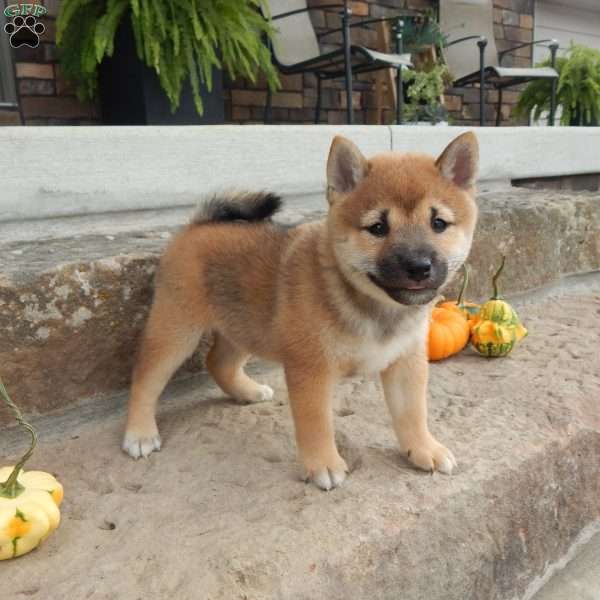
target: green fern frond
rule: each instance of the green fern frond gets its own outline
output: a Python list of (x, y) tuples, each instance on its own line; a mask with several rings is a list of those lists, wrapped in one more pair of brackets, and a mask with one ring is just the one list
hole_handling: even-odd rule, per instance
[(64, 37), (66, 28), (72, 23), (73, 18), (77, 12), (83, 9), (87, 5), (91, 5), (94, 0), (65, 0), (61, 6), (61, 15), (57, 22), (56, 37), (57, 45), (61, 43)]
[[(572, 44), (567, 53), (567, 57), (557, 57), (556, 69), (559, 74), (556, 93), (557, 105), (562, 108), (561, 124), (566, 125), (574, 124), (581, 125), (600, 123), (600, 51), (577, 44)], [(528, 84), (522, 93), (516, 106), (515, 115), (522, 117), (526, 117), (531, 113), (534, 120), (540, 119), (541, 114), (550, 110), (551, 88), (552, 84), (550, 80), (538, 80)], [(550, 66), (550, 59), (539, 64), (539, 66)]]
[(103, 60), (104, 56), (112, 56), (114, 48), (114, 38), (117, 29), (128, 6), (128, 0), (108, 0), (107, 4), (106, 13), (98, 19), (94, 37), (94, 41), (96, 61), (99, 63)]

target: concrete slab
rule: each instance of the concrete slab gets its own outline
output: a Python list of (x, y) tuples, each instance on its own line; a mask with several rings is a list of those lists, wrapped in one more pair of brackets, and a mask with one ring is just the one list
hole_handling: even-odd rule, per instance
[[(594, 332), (600, 325), (600, 296), (597, 291), (574, 296), (557, 296), (519, 306), (531, 334), (507, 359), (487, 360), (470, 351), (431, 368), (431, 431), (456, 453), (460, 467), (452, 477), (416, 472), (399, 455), (378, 384), (368, 379), (350, 379), (336, 389), (336, 440), (353, 471), (343, 487), (328, 494), (298, 481), (291, 421), (281, 371), (262, 364), (254, 365), (255, 376), (276, 388), (274, 402), (242, 406), (232, 403), (201, 377), (174, 384), (166, 394), (159, 420), (165, 443), (163, 452), (139, 463), (119, 452), (124, 396), (79, 405), (74, 410), (35, 420), (43, 436), (31, 466), (55, 473), (66, 487), (62, 527), (35, 553), (2, 565), (2, 584), (5, 597), (38, 600), (91, 597), (97, 600), (163, 600), (167, 598), (225, 600), (343, 600), (363, 598), (378, 600), (495, 600), (521, 599), (531, 582), (567, 552), (581, 530), (600, 517), (600, 417), (597, 401), (600, 384), (600, 357)], [(23, 435), (11, 429), (0, 438), (0, 463), (9, 465), (23, 447)]]
[(3, 174), (3, 192), (0, 198), (0, 221), (179, 206), (194, 204), (200, 195), (222, 188), (265, 189), (293, 196), (303, 196), (322, 192), (325, 188), (325, 165), (333, 135), (340, 133), (355, 141), (367, 156), (390, 149), (390, 133), (388, 127), (334, 126), (231, 126), (144, 127), (0, 128), (0, 170)]
[(476, 132), (480, 145), (480, 181), (507, 180), (534, 177), (543, 177), (600, 172), (600, 132), (598, 128), (550, 127), (485, 127), (481, 128), (449, 127), (419, 127), (418, 133), (412, 135), (408, 127), (392, 126), (392, 150), (397, 151), (418, 151), (438, 154), (458, 133), (470, 130)]
[[(299, 199), (323, 192), (325, 187), (325, 163), (333, 135), (342, 134), (355, 141), (366, 156), (390, 150), (429, 152), (437, 155), (451, 139), (466, 129), (461, 127), (365, 126), (230, 126), (168, 127), (27, 127), (5, 127), (0, 129), (0, 171), (3, 175), (0, 203), (0, 221), (82, 214), (174, 207), (193, 204), (199, 195), (224, 187), (265, 188)], [(481, 142), (481, 182), (510, 179), (600, 172), (600, 131), (596, 128), (517, 128), (473, 128)]]

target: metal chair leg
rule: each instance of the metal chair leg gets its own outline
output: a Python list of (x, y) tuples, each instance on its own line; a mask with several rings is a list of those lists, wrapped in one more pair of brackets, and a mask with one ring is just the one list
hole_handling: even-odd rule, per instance
[(485, 37), (481, 37), (477, 42), (479, 48), (480, 56), (480, 126), (484, 126), (485, 90), (485, 49), (487, 45), (488, 41)]
[(347, 109), (347, 124), (353, 124), (352, 85), (351, 51), (350, 44), (350, 18), (352, 13), (350, 8), (347, 5), (347, 0), (345, 0), (345, 6), (342, 12), (343, 43), (344, 47), (345, 77)]
[(401, 125), (403, 122), (403, 93), (402, 67), (401, 65), (397, 67), (396, 82), (396, 124)]
[[(549, 119), (549, 126), (554, 126), (555, 122), (556, 103), (557, 83), (558, 83), (556, 78), (553, 78), (551, 85), (551, 103)], [(551, 64), (552, 68), (556, 69), (556, 57), (559, 46), (558, 42), (553, 39), (549, 46), (551, 53)]]
[(322, 79), (317, 74), (317, 98), (315, 110), (315, 121), (314, 119), (315, 124), (319, 124), (320, 120), (321, 104), (321, 95)]
[(498, 100), (496, 116), (496, 126), (500, 126), (501, 122), (502, 96), (503, 98), (503, 88), (498, 88)]
[[(396, 124), (402, 124), (403, 120), (403, 94), (402, 65), (399, 65), (397, 69), (396, 78)], [(402, 54), (403, 48), (403, 28), (404, 24), (403, 20), (398, 19), (395, 24), (395, 51), (398, 55)]]
[(264, 114), (264, 123), (269, 125), (272, 121), (272, 92), (270, 88), (271, 87), (267, 87), (266, 100)]

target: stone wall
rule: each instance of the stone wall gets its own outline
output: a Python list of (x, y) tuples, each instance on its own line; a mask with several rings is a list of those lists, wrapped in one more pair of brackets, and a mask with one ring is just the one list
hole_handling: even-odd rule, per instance
[[(98, 111), (95, 106), (79, 102), (72, 87), (64, 79), (57, 64), (58, 56), (54, 41), (56, 16), (60, 0), (42, 0), (50, 13), (44, 20), (46, 30), (38, 48), (21, 47), (15, 50), (17, 85), (24, 124), (85, 124), (98, 122)], [(316, 99), (316, 81), (313, 75), (282, 76), (282, 89), (273, 96), (273, 123), (309, 123), (313, 122)], [(533, 0), (494, 0), (494, 27), (499, 51), (533, 39)], [(227, 122), (236, 123), (262, 122), (266, 92), (264, 77), (255, 84), (242, 80), (226, 81), (224, 96)], [(476, 125), (479, 113), (479, 94), (476, 88), (450, 88), (445, 98), (452, 122), (456, 124)], [(435, 7), (437, 0), (356, 0), (351, 3), (354, 16), (366, 17), (391, 16), (399, 9), (430, 9)], [(345, 122), (345, 97), (342, 81), (324, 82), (321, 121), (325, 123), (338, 124)], [(363, 75), (354, 84), (355, 123), (374, 123), (375, 96), (373, 92), (373, 79), (371, 75)], [(309, 0), (309, 5), (316, 8), (311, 15), (317, 33), (340, 25), (339, 10), (317, 9), (321, 5), (329, 4), (332, 0)], [(371, 28), (355, 28), (353, 32), (353, 42), (372, 47), (378, 46), (376, 32)], [(508, 66), (531, 66), (531, 48), (524, 48), (507, 57), (504, 64)], [(518, 99), (518, 91), (506, 91), (502, 111), (503, 123), (510, 123), (511, 108)], [(0, 111), (0, 124), (15, 124), (19, 122), (19, 114)], [(495, 116), (495, 104), (488, 104), (485, 116), (491, 124)], [(326, 38), (330, 47), (341, 42), (340, 34)], [(497, 102), (497, 92), (490, 91), (486, 94), (488, 103)], [(393, 121), (393, 110), (386, 110), (383, 118), (387, 124)]]

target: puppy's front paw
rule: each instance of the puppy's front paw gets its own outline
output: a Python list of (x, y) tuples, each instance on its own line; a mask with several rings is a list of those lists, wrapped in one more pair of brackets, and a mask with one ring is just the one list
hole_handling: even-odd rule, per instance
[(338, 455), (336, 457), (328, 461), (312, 460), (314, 461), (304, 461), (304, 481), (310, 481), (319, 488), (326, 491), (333, 489), (341, 485), (345, 479), (349, 470), (345, 461)]
[(457, 462), (451, 451), (437, 441), (431, 435), (423, 440), (417, 440), (410, 444), (407, 450), (407, 456), (410, 462), (415, 466), (421, 469), (432, 472), (436, 470), (445, 474), (451, 474), (453, 469), (457, 466)]
[(160, 436), (157, 432), (147, 435), (141, 435), (132, 431), (127, 431), (125, 434), (122, 445), (122, 450), (133, 458), (136, 459), (148, 457), (153, 451), (160, 451), (161, 447), (161, 440)]

